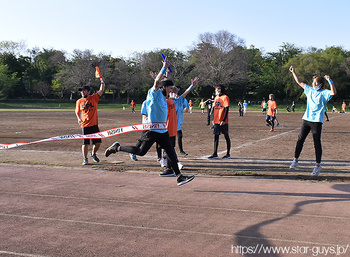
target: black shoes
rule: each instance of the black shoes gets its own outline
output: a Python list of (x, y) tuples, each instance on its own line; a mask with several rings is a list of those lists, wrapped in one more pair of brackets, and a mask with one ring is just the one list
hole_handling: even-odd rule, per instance
[(110, 154), (118, 152), (118, 147), (120, 146), (119, 142), (117, 142), (113, 143), (110, 147), (107, 148), (105, 152), (105, 155), (107, 158)]
[(186, 176), (181, 174), (177, 179), (177, 185), (180, 186), (185, 184), (193, 180), (194, 178), (194, 176)]

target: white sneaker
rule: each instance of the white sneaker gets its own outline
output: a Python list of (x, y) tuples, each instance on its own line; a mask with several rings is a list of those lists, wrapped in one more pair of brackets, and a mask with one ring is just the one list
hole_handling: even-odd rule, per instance
[(182, 165), (179, 161), (178, 163), (178, 167), (180, 171), (184, 166), (185, 165)]
[(297, 160), (293, 160), (289, 168), (292, 169), (296, 169), (298, 165), (298, 161)]
[(316, 176), (318, 176), (319, 175), (321, 170), (322, 170), (322, 166), (320, 164), (319, 166), (315, 165), (315, 166), (312, 173), (311, 174), (311, 175)]
[(160, 161), (161, 168), (162, 167), (166, 167), (166, 160), (163, 156)]

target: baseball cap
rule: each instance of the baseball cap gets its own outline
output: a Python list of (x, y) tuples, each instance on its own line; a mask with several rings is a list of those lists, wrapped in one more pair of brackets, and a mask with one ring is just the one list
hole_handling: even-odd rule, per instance
[(90, 86), (86, 85), (82, 87), (77, 90), (81, 91), (85, 89), (89, 91), (91, 91), (91, 90)]

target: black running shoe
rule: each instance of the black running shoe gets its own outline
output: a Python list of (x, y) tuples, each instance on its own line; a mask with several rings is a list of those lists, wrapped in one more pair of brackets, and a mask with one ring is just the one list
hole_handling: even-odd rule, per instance
[(163, 170), (160, 174), (160, 176), (165, 177), (174, 177), (175, 175), (175, 174), (172, 169), (167, 169)]
[(196, 177), (192, 176), (186, 176), (181, 174), (177, 179), (177, 185), (180, 186), (185, 184), (191, 181)]
[(226, 154), (226, 155), (221, 158), (223, 159), (231, 159), (230, 155), (228, 154)]
[(117, 142), (113, 143), (110, 147), (107, 148), (105, 152), (105, 155), (107, 158), (110, 154), (118, 152), (118, 147), (120, 146), (119, 142)]
[(100, 161), (98, 157), (97, 158), (96, 154), (95, 154), (91, 155), (91, 156), (94, 162), (99, 163)]
[(186, 157), (188, 154), (186, 152), (182, 151), (181, 153), (180, 151), (180, 155), (183, 157)]
[(208, 159), (218, 159), (218, 155), (216, 154), (214, 154), (210, 156), (209, 155)]

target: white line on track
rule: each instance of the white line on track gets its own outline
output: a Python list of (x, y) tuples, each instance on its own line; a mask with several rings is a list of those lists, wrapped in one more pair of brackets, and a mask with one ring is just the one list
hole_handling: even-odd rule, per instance
[[(277, 134), (264, 138), (246, 143), (243, 144), (239, 146), (233, 147), (231, 147), (231, 150), (237, 150), (248, 146), (253, 145), (260, 142), (276, 138), (294, 132), (298, 130), (300, 130), (299, 126), (298, 128), (294, 129), (284, 132)], [(210, 156), (208, 155), (204, 156), (198, 157), (198, 159), (206, 159)], [(225, 151), (219, 152), (220, 155), (226, 153), (226, 149)]]
[(296, 240), (281, 239), (277, 238), (258, 237), (250, 236), (243, 236), (232, 234), (220, 233), (200, 231), (194, 231), (174, 229), (162, 228), (151, 227), (130, 225), (118, 224), (102, 222), (88, 221), (77, 220), (65, 219), (52, 218), (42, 217), (23, 215), (0, 213), (0, 216), (6, 217), (10, 217), (28, 219), (62, 222), (80, 224), (86, 224), (96, 226), (104, 226), (124, 228), (131, 229), (148, 230), (155, 231), (183, 233), (196, 234), (213, 236), (230, 237), (243, 238), (262, 239), (272, 241), (287, 242), (292, 243), (296, 243), (324, 245), (328, 245), (332, 246), (335, 244), (329, 244), (313, 242), (300, 241)]
[[(263, 214), (278, 215), (288, 215), (288, 212), (281, 212), (263, 211), (244, 209), (231, 208), (217, 207), (204, 206), (188, 205), (182, 205), (162, 203), (145, 202), (137, 201), (119, 200), (115, 199), (95, 198), (84, 197), (66, 196), (55, 195), (43, 194), (27, 193), (23, 192), (12, 192), (0, 191), (2, 194), (6, 194), (28, 196), (43, 197), (50, 198), (67, 199), (83, 201), (102, 202), (109, 202), (131, 204), (145, 205), (175, 208), (201, 209), (224, 211), (242, 212)], [(319, 215), (301, 214), (293, 214), (296, 216), (308, 217), (321, 218), (345, 219), (350, 219), (350, 217), (334, 216)], [(297, 197), (299, 198), (303, 196), (288, 196), (289, 197)], [(311, 197), (309, 196), (305, 196), (303, 197)], [(0, 216), (3, 215), (1, 212)], [(329, 198), (334, 198), (333, 196)], [(347, 196), (346, 194), (343, 195)]]
[(8, 251), (4, 251), (0, 250), (0, 254), (4, 254), (17, 256), (30, 257), (46, 257), (48, 256), (41, 255), (31, 254), (21, 253)]

